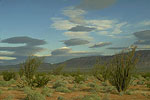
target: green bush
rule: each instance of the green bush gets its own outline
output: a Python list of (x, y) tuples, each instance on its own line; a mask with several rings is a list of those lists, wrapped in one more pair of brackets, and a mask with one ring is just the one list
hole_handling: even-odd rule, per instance
[(0, 96), (3, 92), (0, 88)]
[(149, 81), (146, 85), (149, 89), (150, 87), (150, 83)]
[(144, 76), (144, 78), (149, 77), (150, 79), (150, 72), (145, 72), (141, 74), (143, 78)]
[(66, 87), (57, 87), (56, 90), (58, 92), (62, 92), (67, 93), (72, 92)]
[(91, 83), (88, 83), (88, 85), (91, 89), (91, 92), (98, 92), (103, 88), (97, 84), (93, 82), (89, 82)]
[(11, 86), (12, 84), (16, 83), (16, 81), (12, 79), (9, 81), (0, 81), (0, 86), (5, 87)]
[(11, 79), (15, 79), (16, 75), (15, 72), (5, 71), (6, 72), (2, 72), (3, 78), (5, 81), (10, 81)]
[(77, 75), (76, 77), (75, 75), (75, 80), (73, 80), (77, 83), (84, 82), (86, 79), (84, 75)]
[(48, 84), (48, 83), (50, 79), (47, 75), (43, 74), (39, 75), (41, 74), (37, 74), (35, 77), (35, 80), (34, 78), (33, 82), (35, 85), (35, 87), (42, 87)]
[(60, 96), (56, 99), (59, 100), (66, 100), (64, 97)]
[(24, 87), (24, 93), (28, 94), (27, 95), (25, 99), (26, 100), (46, 100), (44, 95), (39, 92), (35, 91), (34, 91), (29, 87)]
[(2, 100), (13, 100), (15, 98), (11, 95), (10, 95), (4, 99)]
[(44, 94), (43, 96), (40, 92), (32, 91), (29, 95), (28, 93), (25, 99), (26, 100), (46, 100)]
[(49, 97), (52, 95), (52, 91), (49, 89), (51, 88), (45, 87), (43, 88), (41, 93), (46, 96)]
[(110, 69), (111, 71), (110, 77), (111, 76), (109, 80), (112, 85), (115, 86), (118, 91), (119, 92), (126, 91), (129, 87), (131, 83), (133, 75), (135, 74), (136, 64), (138, 60), (137, 54), (136, 56), (135, 53), (136, 48), (132, 48), (130, 52), (130, 50), (127, 52), (123, 51), (122, 53), (115, 56), (112, 61)]
[(55, 89), (59, 87), (66, 87), (66, 83), (63, 81), (59, 81), (61, 80), (57, 81), (56, 81), (53, 86), (54, 89), (55, 87)]
[(92, 95), (86, 95), (80, 100), (100, 100), (100, 97), (98, 95), (94, 94)]
[(145, 83), (145, 82), (141, 80), (136, 83), (139, 85), (144, 85)]

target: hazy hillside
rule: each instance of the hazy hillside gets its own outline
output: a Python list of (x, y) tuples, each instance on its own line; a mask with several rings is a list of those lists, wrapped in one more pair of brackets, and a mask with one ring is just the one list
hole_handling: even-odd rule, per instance
[[(72, 69), (77, 68), (81, 67), (79, 68), (84, 69), (90, 68), (95, 64), (97, 59), (98, 59), (102, 62), (101, 63), (105, 62), (110, 61), (110, 59), (114, 56), (92, 56), (90, 57), (84, 57), (71, 59), (64, 62), (63, 63), (65, 63), (68, 69), (71, 69), (74, 68)], [(140, 55), (139, 64), (138, 62), (137, 68), (141, 70), (147, 70), (145, 71), (149, 70), (150, 72), (150, 50), (140, 50), (142, 51), (137, 51), (136, 54), (137, 56), (137, 54)], [(58, 63), (61, 64), (62, 64), (62, 63)]]
[[(57, 66), (61, 64), (66, 64), (66, 65), (65, 69), (70, 70), (74, 70), (79, 68), (85, 70), (91, 68), (92, 68), (92, 67), (96, 62), (97, 59), (99, 59), (102, 63), (105, 62), (109, 61), (113, 56), (90, 56), (86, 57), (83, 57), (71, 59), (61, 63), (55, 64), (46, 63), (42, 64), (40, 68), (38, 69), (41, 71), (46, 71), (50, 70), (56, 66)], [(135, 53), (141, 55), (140, 58), (137, 68), (138, 66), (138, 69), (143, 70), (150, 71), (150, 50), (140, 50), (142, 51), (138, 51)], [(0, 66), (0, 70), (5, 70), (10, 69), (15, 70), (19, 69), (20, 66), (18, 65), (9, 65), (7, 66)]]

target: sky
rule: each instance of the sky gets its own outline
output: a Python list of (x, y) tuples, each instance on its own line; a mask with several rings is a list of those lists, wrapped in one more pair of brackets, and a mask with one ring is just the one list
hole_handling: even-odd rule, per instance
[(150, 50), (150, 0), (0, 0), (0, 65), (4, 65), (17, 64), (23, 62), (28, 56), (32, 55), (40, 57), (45, 57), (45, 62), (56, 63), (64, 61), (73, 58), (87, 56), (108, 55), (112, 55), (117, 53), (121, 50), (129, 47), (132, 45), (136, 45), (138, 50)]

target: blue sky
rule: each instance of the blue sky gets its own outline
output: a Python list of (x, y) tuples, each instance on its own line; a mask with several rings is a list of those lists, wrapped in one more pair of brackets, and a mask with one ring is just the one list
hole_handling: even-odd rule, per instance
[[(131, 45), (137, 45), (139, 50), (145, 50), (150, 49), (150, 39), (146, 39), (150, 37), (150, 0), (0, 0), (0, 64), (14, 64), (22, 62), (28, 55), (45, 56), (47, 62), (54, 63), (60, 62), (72, 58), (84, 56), (99, 55), (111, 55), (118, 52), (123, 48), (127, 48)], [(23, 54), (18, 50), (21, 50), (26, 53)]]

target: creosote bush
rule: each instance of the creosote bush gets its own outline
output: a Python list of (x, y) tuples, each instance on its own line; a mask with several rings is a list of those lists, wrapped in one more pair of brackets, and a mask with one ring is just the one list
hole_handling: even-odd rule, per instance
[(45, 97), (46, 96), (37, 91), (32, 90), (30, 87), (24, 87), (24, 93), (27, 94), (27, 95), (24, 100), (46, 100)]
[(43, 88), (41, 93), (46, 96), (49, 97), (52, 95), (52, 90), (50, 88), (46, 87)]
[(110, 68), (111, 72), (110, 76), (111, 76), (109, 80), (112, 85), (115, 86), (118, 91), (118, 92), (122, 92), (127, 90), (129, 87), (131, 83), (132, 76), (135, 74), (136, 66), (138, 59), (137, 55), (135, 55), (135, 53), (136, 47), (129, 49), (128, 52), (123, 51), (122, 53), (115, 56), (112, 61)]

